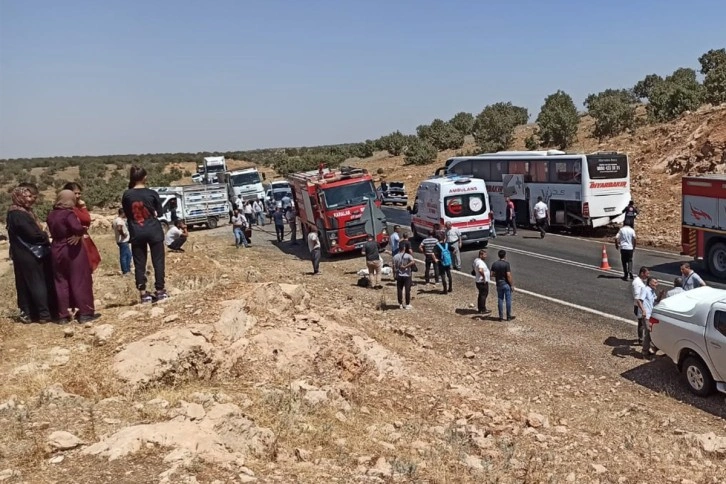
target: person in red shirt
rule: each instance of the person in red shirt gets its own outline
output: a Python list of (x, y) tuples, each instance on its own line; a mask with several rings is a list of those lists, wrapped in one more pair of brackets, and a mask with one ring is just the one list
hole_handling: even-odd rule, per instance
[(506, 235), (510, 235), (510, 227), (512, 230), (512, 235), (516, 235), (517, 233), (515, 215), (515, 207), (514, 202), (508, 196), (506, 199)]

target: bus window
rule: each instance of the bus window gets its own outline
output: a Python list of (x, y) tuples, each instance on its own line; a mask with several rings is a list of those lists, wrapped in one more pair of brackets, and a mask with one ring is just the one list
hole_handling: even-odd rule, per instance
[(461, 175), (472, 175), (472, 161), (462, 161), (455, 164), (451, 170), (454, 174)]
[(596, 155), (591, 155), (587, 157), (587, 166), (590, 179), (611, 179), (626, 178), (628, 175), (628, 164), (627, 157), (621, 154), (611, 155), (600, 154)]
[(537, 183), (545, 183), (549, 181), (548, 176), (548, 163), (545, 161), (530, 161), (529, 172), (530, 179), (529, 181)]
[(510, 161), (508, 165), (508, 169), (507, 174), (527, 174), (528, 172), (529, 162), (525, 161)]
[(480, 178), (488, 182), (491, 179), (490, 174), (491, 170), (490, 169), (492, 162), (487, 160), (476, 160), (472, 162), (472, 175), (477, 178)]
[(504, 161), (497, 161), (491, 163), (491, 181), (498, 182), (502, 182), (502, 175), (508, 173), (508, 162)]
[(551, 161), (550, 177), (550, 181), (556, 183), (580, 183), (580, 162), (575, 160), (565, 160), (561, 161)]

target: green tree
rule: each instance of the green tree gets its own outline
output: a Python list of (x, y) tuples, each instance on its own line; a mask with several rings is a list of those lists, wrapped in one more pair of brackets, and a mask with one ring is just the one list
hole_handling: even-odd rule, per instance
[(608, 89), (598, 94), (590, 94), (585, 100), (584, 104), (590, 115), (595, 119), (594, 135), (601, 140), (606, 137), (614, 136), (626, 130), (635, 128), (635, 103), (638, 101), (632, 91), (623, 89), (619, 90)]
[(705, 88), (697, 81), (695, 69), (679, 68), (662, 82), (656, 84), (653, 88), (648, 99), (647, 111), (652, 120), (660, 122), (675, 119), (684, 112), (695, 110), (703, 103), (705, 96)]
[(418, 136), (423, 140), (428, 142), (439, 150), (454, 149), (460, 148), (463, 144), (464, 140), (464, 134), (455, 129), (452, 125), (440, 119), (436, 119), (428, 126), (419, 126), (417, 129)]
[(490, 152), (504, 150), (511, 146), (514, 135), (514, 128), (519, 125), (526, 124), (529, 116), (526, 108), (515, 106), (510, 102), (500, 102), (485, 107), (482, 111), (476, 118), (473, 130), (474, 139), (482, 151)]
[(570, 95), (559, 89), (557, 92), (550, 95), (546, 98), (539, 114), (537, 120), (539, 126), (538, 135), (541, 141), (544, 146), (555, 146), (561, 149), (567, 148), (575, 141), (579, 122), (579, 117), (574, 103)]
[(713, 70), (718, 68), (718, 67), (726, 64), (726, 48), (722, 48), (717, 50), (714, 49), (710, 50), (704, 54), (698, 59), (701, 66), (700, 72), (705, 75), (706, 75)]
[(388, 151), (393, 156), (398, 156), (402, 154), (406, 146), (406, 137), (398, 130), (380, 138), (376, 143), (380, 149)]
[(633, 91), (636, 96), (641, 99), (649, 99), (655, 86), (663, 82), (664, 81), (662, 77), (658, 75), (654, 74), (650, 74), (640, 81), (633, 87)]
[(412, 139), (407, 148), (404, 163), (408, 165), (423, 165), (431, 163), (435, 161), (438, 153), (436, 147), (427, 141), (416, 138), (414, 142)]
[(532, 134), (527, 137), (526, 137), (524, 141), (526, 149), (529, 150), (537, 150), (539, 146), (539, 142), (534, 134)]
[(455, 115), (449, 120), (449, 124), (455, 128), (458, 131), (464, 135), (469, 135), (473, 134), (474, 127), (475, 121), (473, 114), (465, 112), (460, 112)]
[(725, 63), (709, 71), (704, 81), (705, 95), (705, 100), (713, 105), (717, 105), (722, 103), (726, 103), (726, 63)]

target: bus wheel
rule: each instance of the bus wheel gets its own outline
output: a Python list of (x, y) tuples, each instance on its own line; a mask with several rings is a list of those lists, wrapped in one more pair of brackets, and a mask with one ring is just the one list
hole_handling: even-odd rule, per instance
[(726, 278), (726, 244), (722, 242), (717, 242), (710, 247), (708, 254), (707, 263), (708, 271), (713, 275), (719, 278)]

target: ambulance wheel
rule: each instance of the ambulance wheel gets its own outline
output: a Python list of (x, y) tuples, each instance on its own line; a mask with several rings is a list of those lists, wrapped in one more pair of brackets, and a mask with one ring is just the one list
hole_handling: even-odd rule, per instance
[(708, 252), (707, 263), (708, 271), (713, 275), (719, 278), (726, 278), (726, 244), (722, 242), (712, 244)]

